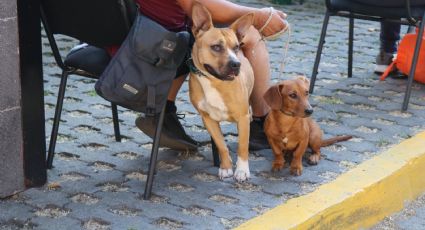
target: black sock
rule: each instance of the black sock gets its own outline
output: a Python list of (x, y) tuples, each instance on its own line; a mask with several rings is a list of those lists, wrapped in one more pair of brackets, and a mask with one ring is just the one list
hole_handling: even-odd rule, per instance
[(170, 100), (167, 100), (166, 104), (165, 113), (176, 113), (177, 109), (175, 105), (175, 102)]
[(258, 116), (252, 116), (253, 120), (253, 122), (255, 122), (260, 125), (263, 126), (264, 124), (265, 118), (267, 117), (267, 113), (266, 115), (257, 117)]

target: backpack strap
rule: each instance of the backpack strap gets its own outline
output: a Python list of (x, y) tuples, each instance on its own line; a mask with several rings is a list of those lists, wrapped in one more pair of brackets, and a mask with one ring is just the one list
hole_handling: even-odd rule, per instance
[(155, 87), (151, 85), (148, 85), (147, 90), (147, 99), (146, 112), (146, 116), (155, 116), (156, 114), (156, 109), (155, 96), (156, 94)]
[(385, 80), (391, 72), (393, 72), (396, 68), (395, 63), (395, 59), (387, 68), (383, 73), (380, 78), (381, 81)]

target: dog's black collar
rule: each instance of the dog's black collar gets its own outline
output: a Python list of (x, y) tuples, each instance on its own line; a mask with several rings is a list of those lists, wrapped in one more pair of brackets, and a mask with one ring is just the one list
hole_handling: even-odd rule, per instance
[(188, 58), (190, 59), (187, 59), (186, 63), (189, 68), (190, 72), (197, 75), (205, 77), (208, 76), (201, 71), (195, 66), (192, 58)]
[(279, 112), (288, 116), (295, 117), (292, 113), (289, 113), (281, 109), (279, 109)]

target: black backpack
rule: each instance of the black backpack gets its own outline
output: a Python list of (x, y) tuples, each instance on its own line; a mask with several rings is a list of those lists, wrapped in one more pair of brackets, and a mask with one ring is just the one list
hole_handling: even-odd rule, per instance
[(189, 33), (185, 32), (174, 33), (167, 30), (160, 25), (145, 16), (139, 14), (136, 18), (129, 33), (121, 46), (104, 71), (95, 85), (96, 92), (102, 97), (107, 100), (121, 106), (150, 115), (154, 115), (160, 113), (166, 102), (168, 92), (177, 69), (189, 51)]

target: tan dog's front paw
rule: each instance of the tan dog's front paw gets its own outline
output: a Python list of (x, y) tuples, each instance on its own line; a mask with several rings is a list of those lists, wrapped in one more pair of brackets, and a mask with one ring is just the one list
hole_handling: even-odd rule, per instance
[(294, 166), (291, 165), (290, 171), (291, 175), (298, 176), (300, 176), (302, 173), (303, 168), (302, 165), (298, 165)]
[(272, 164), (272, 171), (275, 172), (282, 170), (284, 167), (284, 162), (282, 161), (274, 161)]
[(236, 169), (235, 173), (234, 178), (236, 181), (241, 182), (248, 180), (250, 177), (250, 172), (248, 171), (240, 170)]
[(236, 164), (236, 168), (234, 178), (236, 181), (241, 182), (245, 181), (250, 178), (250, 175), (249, 164), (247, 160), (242, 160), (238, 157), (237, 163)]
[(225, 178), (231, 177), (233, 176), (233, 172), (232, 168), (226, 169), (219, 168), (219, 175), (218, 175), (221, 180), (223, 180)]
[(319, 154), (313, 154), (309, 157), (308, 162), (310, 165), (317, 165), (320, 160), (320, 158), (321, 158)]

